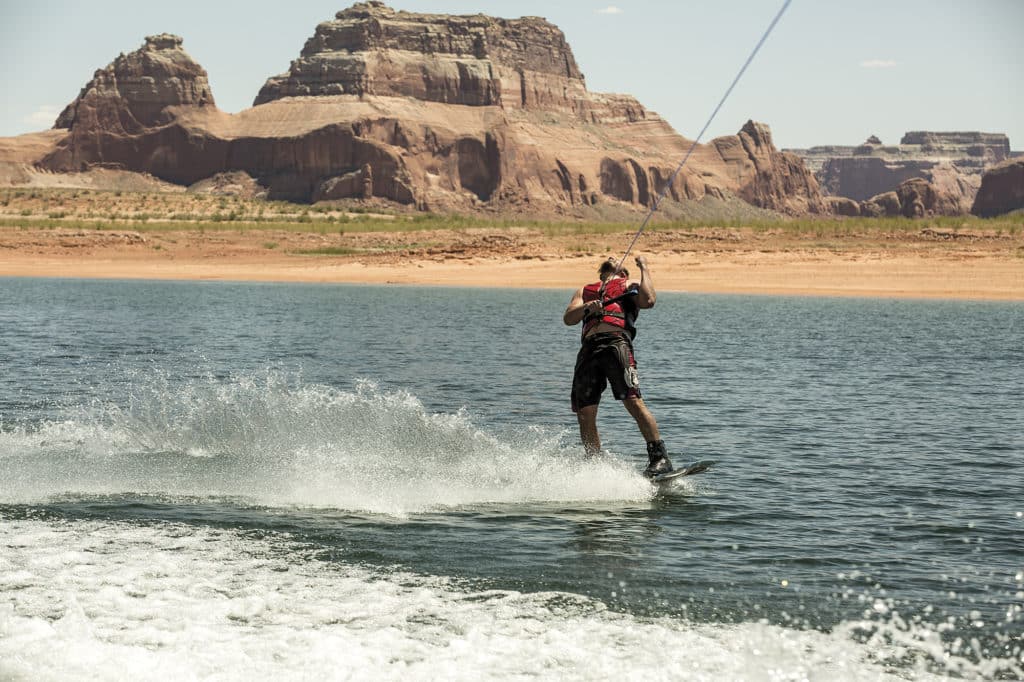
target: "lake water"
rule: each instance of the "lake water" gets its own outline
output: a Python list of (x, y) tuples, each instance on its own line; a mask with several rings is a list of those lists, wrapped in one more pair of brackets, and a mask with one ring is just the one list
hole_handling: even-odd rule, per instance
[(621, 407), (607, 396), (599, 419), (608, 459), (583, 460), (567, 395), (579, 333), (559, 319), (571, 292), (305, 285), (0, 279), (0, 680), (131, 679), (423, 679), (848, 680), (1023, 677), (1024, 664), (1024, 304), (663, 294), (641, 317), (637, 348), (642, 387), (677, 463), (715, 458), (716, 468), (659, 493), (640, 476), (645, 445)]

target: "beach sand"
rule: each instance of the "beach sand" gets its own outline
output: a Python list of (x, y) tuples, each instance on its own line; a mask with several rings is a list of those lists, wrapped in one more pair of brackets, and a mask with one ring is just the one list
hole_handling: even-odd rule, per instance
[[(480, 287), (555, 288), (570, 291), (595, 278), (596, 265), (607, 256), (621, 256), (632, 234), (568, 235), (551, 236), (525, 227), (340, 234), (288, 231), (240, 230), (139, 232), (110, 230), (42, 229), (0, 226), (0, 276), (351, 283)], [(746, 294), (1024, 300), (1024, 237), (1019, 235), (941, 234), (880, 235), (819, 238), (791, 234), (710, 228), (696, 231), (654, 231), (642, 236), (626, 264), (631, 267), (634, 255), (646, 255), (657, 288), (662, 291)]]

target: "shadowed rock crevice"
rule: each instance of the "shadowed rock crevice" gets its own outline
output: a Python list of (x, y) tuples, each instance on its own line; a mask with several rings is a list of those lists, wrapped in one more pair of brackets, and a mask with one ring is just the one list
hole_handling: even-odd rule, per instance
[(627, 203), (634, 203), (637, 195), (635, 178), (628, 165), (609, 158), (601, 160), (600, 173), (600, 186), (602, 194)]
[(496, 139), (488, 134), (483, 144), (475, 138), (463, 138), (458, 140), (456, 147), (458, 158), (458, 172), (460, 185), (474, 194), (481, 201), (489, 201), (500, 184), (501, 176), (501, 160)]
[(556, 159), (557, 168), (555, 172), (570, 204), (575, 205), (577, 202), (577, 196), (573, 186), (571, 175), (568, 169), (561, 160)]
[(671, 187), (667, 187), (669, 178), (671, 173), (656, 167), (651, 167), (648, 170), (653, 190), (652, 202), (664, 194), (668, 198), (679, 201), (679, 193), (677, 187), (674, 182)]
[(646, 171), (635, 160), (631, 159), (628, 162), (636, 183), (636, 202), (643, 206), (648, 206), (651, 202), (648, 179)]

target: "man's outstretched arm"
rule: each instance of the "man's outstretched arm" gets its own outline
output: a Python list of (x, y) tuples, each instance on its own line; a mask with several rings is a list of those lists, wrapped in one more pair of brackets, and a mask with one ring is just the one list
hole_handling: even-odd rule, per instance
[(645, 256), (638, 256), (636, 259), (636, 264), (641, 273), (641, 277), (638, 288), (637, 306), (642, 309), (652, 308), (656, 302), (656, 294), (651, 274)]

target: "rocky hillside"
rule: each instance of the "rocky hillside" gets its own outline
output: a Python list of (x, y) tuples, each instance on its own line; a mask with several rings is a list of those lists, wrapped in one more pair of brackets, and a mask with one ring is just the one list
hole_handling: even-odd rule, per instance
[(673, 203), (713, 197), (792, 214), (826, 211), (817, 182), (798, 156), (776, 150), (766, 125), (750, 121), (737, 133), (698, 147), (684, 172), (667, 187), (670, 174), (691, 143), (630, 96), (591, 93), (561, 30), (544, 20), (422, 14), (396, 11), (377, 1), (355, 4), (318, 26), (286, 73), (268, 79), (251, 108), (232, 115), (217, 110), (204, 70), (182, 50), (182, 39), (171, 35), (150, 36), (140, 50), (121, 56), (99, 72), (56, 122), (68, 131), (35, 160), (36, 165), (59, 173), (101, 167), (143, 172), (185, 186), (225, 172), (247, 172), (273, 197), (303, 202), (362, 197), (384, 199), (426, 210), (481, 210), (598, 216), (604, 206), (638, 209), (649, 206), (664, 189)]

